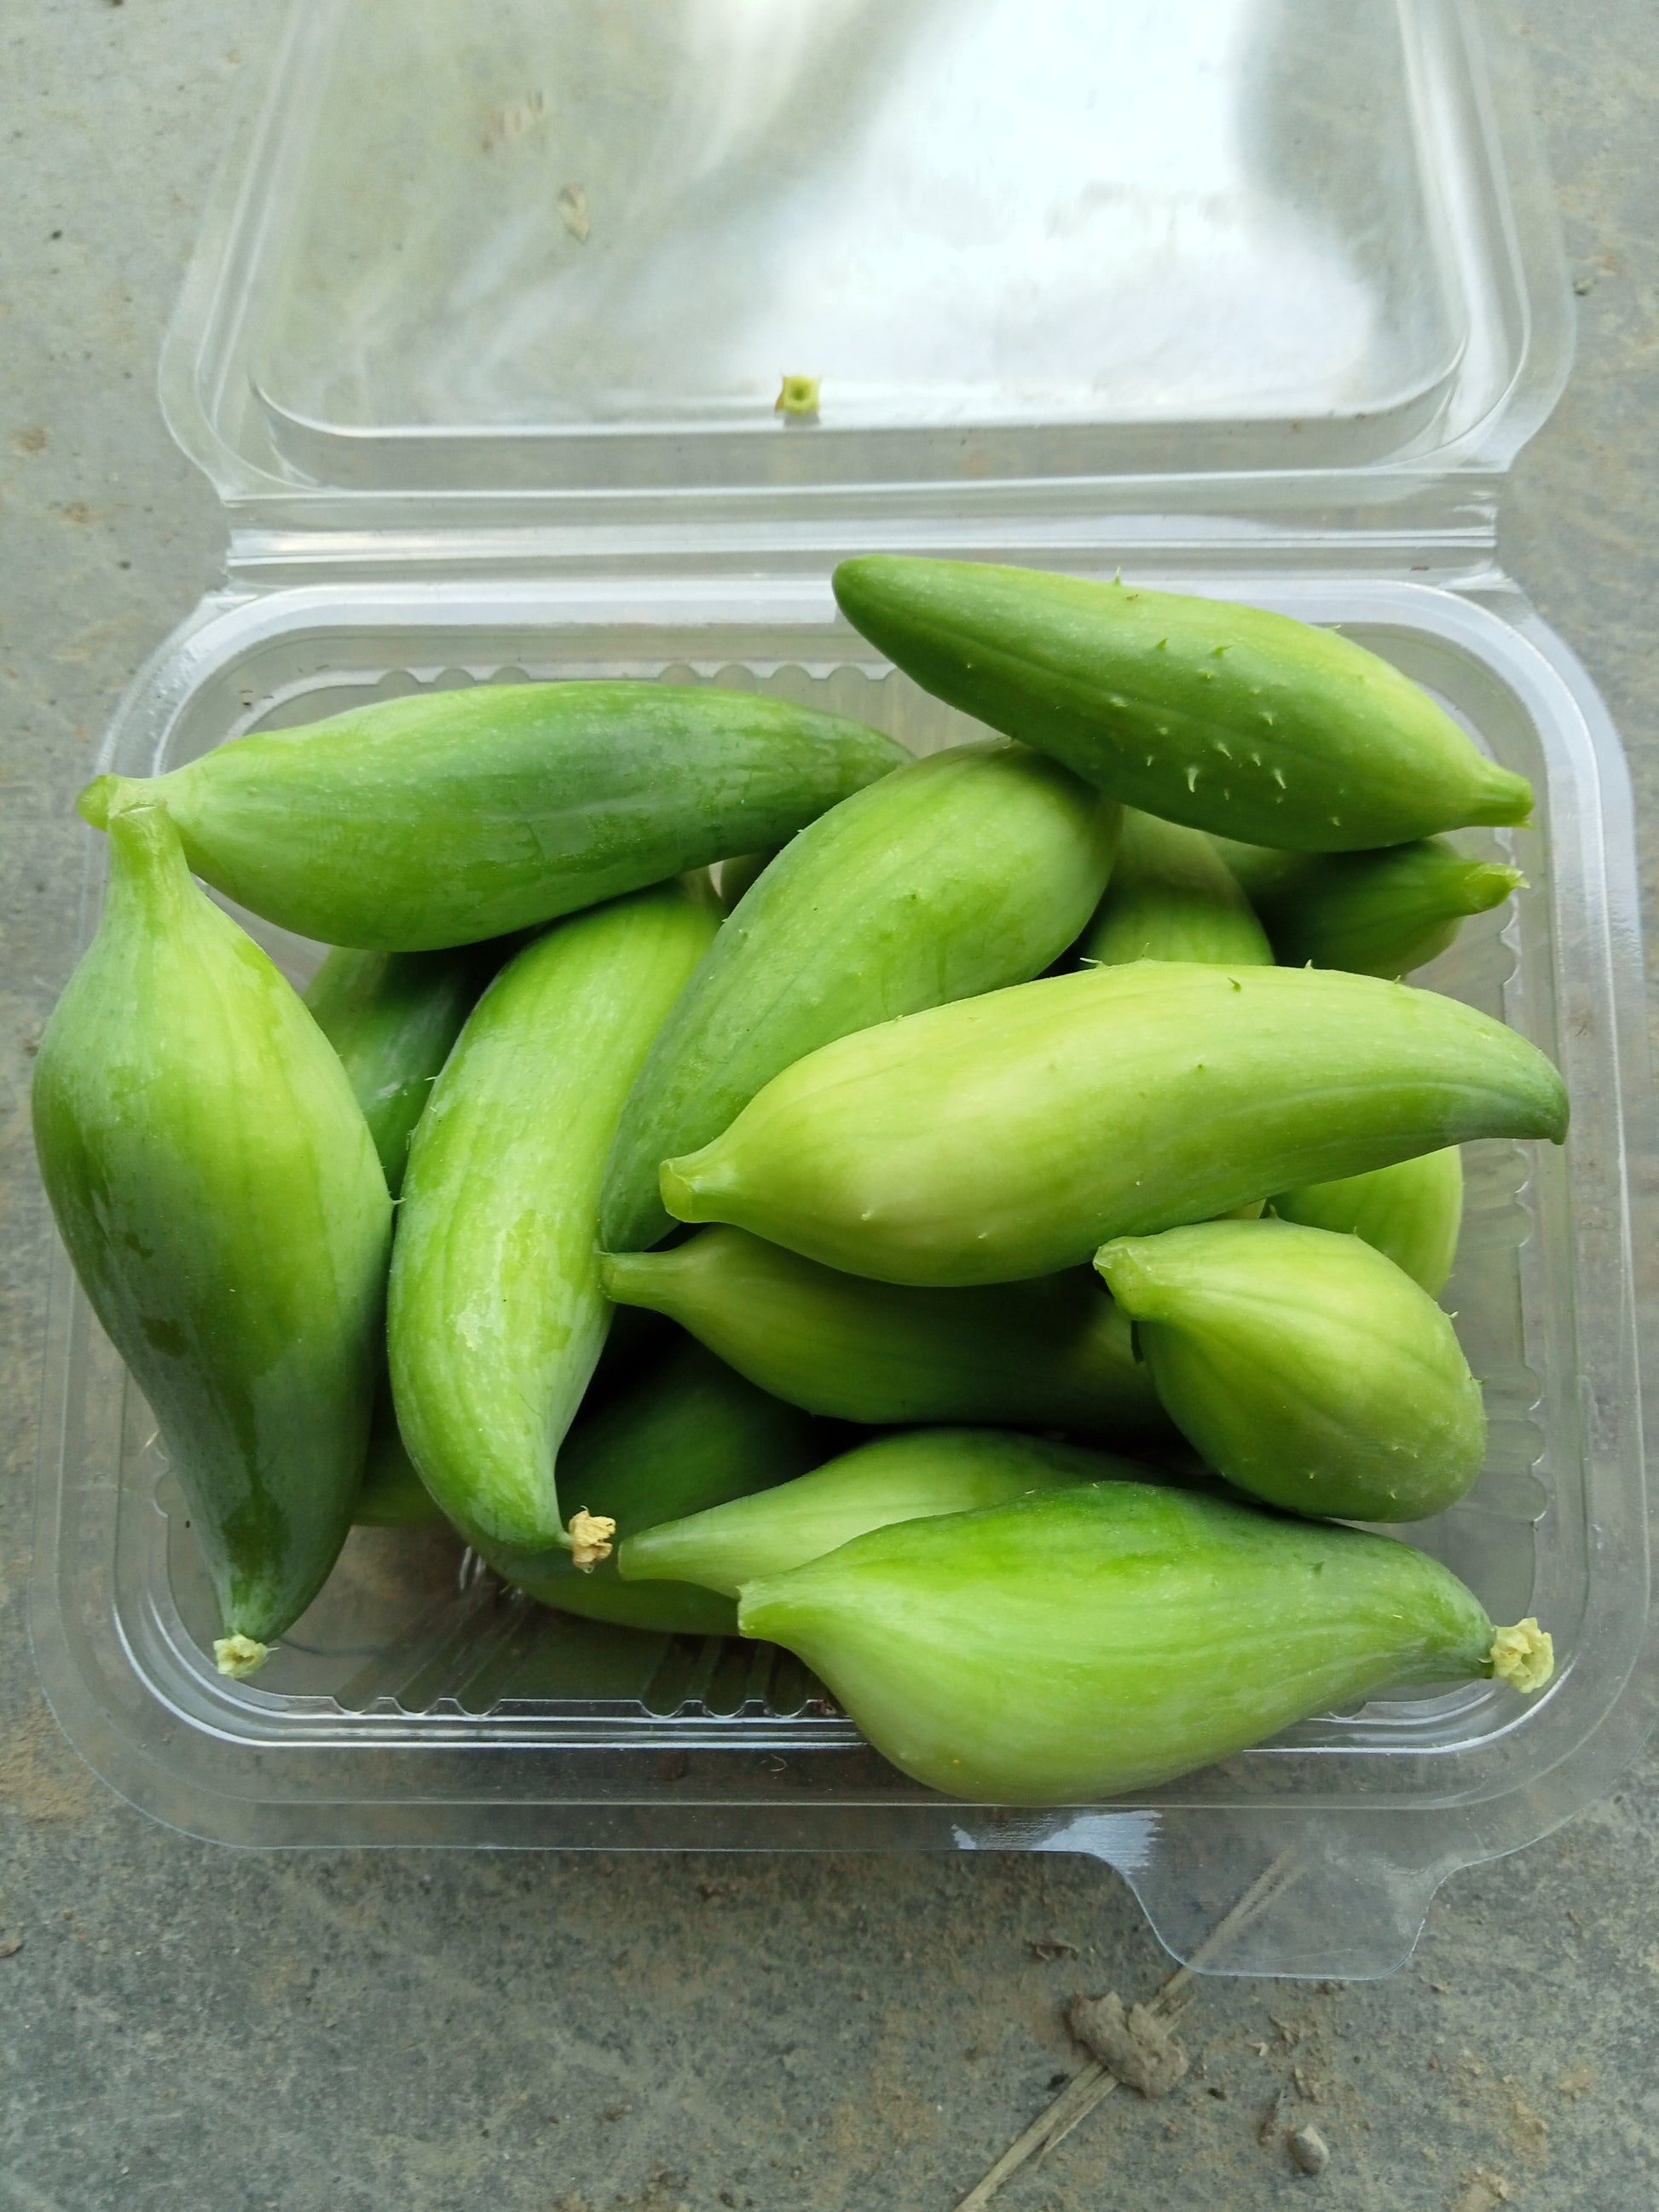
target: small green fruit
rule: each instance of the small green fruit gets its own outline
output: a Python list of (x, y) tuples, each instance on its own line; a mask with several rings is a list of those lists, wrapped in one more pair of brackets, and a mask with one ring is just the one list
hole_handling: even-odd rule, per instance
[(1292, 1512), (1371, 1522), (1414, 1522), (1446, 1509), (1466, 1492), (1481, 1469), (1486, 1433), (1481, 1398), (1447, 1315), (1400, 1267), (1358, 1237), (1270, 1219), (1212, 1222), (1106, 1244), (1095, 1262), (1122, 1308), (1134, 1319), (1137, 1339), (1166, 1411), (1208, 1464), (1237, 1487)]

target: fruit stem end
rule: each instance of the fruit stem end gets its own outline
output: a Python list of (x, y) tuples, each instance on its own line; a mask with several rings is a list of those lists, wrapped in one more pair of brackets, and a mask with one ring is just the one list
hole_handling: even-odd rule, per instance
[(110, 813), (124, 785), (128, 780), (112, 774), (102, 774), (94, 778), (79, 793), (76, 801), (76, 811), (89, 825), (100, 830), (106, 830)]
[(672, 1216), (683, 1222), (699, 1222), (708, 1218), (700, 1208), (700, 1197), (708, 1178), (696, 1173), (696, 1164), (702, 1155), (696, 1153), (663, 1163), (659, 1170), (659, 1188), (662, 1204)]

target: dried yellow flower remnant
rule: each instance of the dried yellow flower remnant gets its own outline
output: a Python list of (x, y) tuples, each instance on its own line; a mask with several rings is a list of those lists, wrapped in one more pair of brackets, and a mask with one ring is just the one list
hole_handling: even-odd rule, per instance
[(268, 1656), (270, 1646), (240, 1633), (216, 1640), (213, 1649), (218, 1671), (223, 1675), (238, 1680), (246, 1680), (257, 1671)]
[(1541, 1689), (1551, 1680), (1554, 1666), (1552, 1636), (1541, 1630), (1535, 1617), (1528, 1617), (1514, 1626), (1498, 1631), (1490, 1656), (1493, 1674), (1526, 1694)]
[(576, 1568), (586, 1572), (612, 1553), (611, 1539), (615, 1535), (617, 1524), (613, 1518), (592, 1514), (582, 1508), (571, 1516), (568, 1527), (572, 1544), (572, 1563)]
[(800, 416), (814, 416), (819, 412), (821, 380), (813, 377), (784, 374), (774, 411)]

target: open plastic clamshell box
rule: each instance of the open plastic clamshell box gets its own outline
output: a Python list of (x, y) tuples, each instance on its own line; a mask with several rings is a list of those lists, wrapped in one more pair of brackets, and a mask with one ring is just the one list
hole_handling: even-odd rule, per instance
[[(1504, 469), (1560, 391), (1571, 326), (1549, 198), (1507, 57), (1463, 0), (1058, 0), (1037, 11), (1006, 0), (308, 0), (210, 215), (164, 359), (163, 398), (175, 434), (221, 489), (230, 521), (228, 579), (165, 644), (121, 704), (103, 764), (133, 775), (166, 769), (229, 737), (419, 686), (619, 673), (763, 686), (866, 718), (926, 750), (967, 726), (891, 672), (836, 616), (828, 580), (836, 557), (878, 547), (1008, 559), (1236, 596), (1343, 627), (1424, 683), (1540, 795), (1536, 830), (1474, 839), (1523, 866), (1531, 888), (1419, 978), (1503, 1015), (1564, 1066), (1575, 1107), (1569, 1146), (1470, 1146), (1468, 1225), (1449, 1301), (1489, 1397), (1492, 1462), (1465, 1504), (1419, 1532), (1504, 1620), (1535, 1609), (1556, 1633), (1559, 1676), (1532, 1705), (1490, 1683), (1327, 1717), (1136, 1802), (1032, 1813), (949, 1802), (908, 1783), (867, 1750), (793, 1660), (763, 1648), (635, 1636), (557, 1617), (469, 1574), (438, 1532), (359, 1531), (330, 1588), (252, 1684), (212, 1672), (210, 1607), (146, 1413), (58, 1260), (33, 1627), (53, 1708), (94, 1766), (161, 1820), (239, 1843), (1081, 1850), (1118, 1867), (1170, 1948), (1219, 1970), (1359, 1976), (1399, 1962), (1448, 1870), (1535, 1838), (1606, 1786), (1649, 1725), (1648, 1558), (1636, 1255), (1651, 1255), (1655, 1151), (1628, 777), (1614, 732), (1581, 669), (1494, 564)], [(817, 420), (774, 411), (785, 372), (822, 380)], [(317, 951), (254, 925), (299, 981)], [(103, 850), (90, 836), (86, 932), (95, 921)]]

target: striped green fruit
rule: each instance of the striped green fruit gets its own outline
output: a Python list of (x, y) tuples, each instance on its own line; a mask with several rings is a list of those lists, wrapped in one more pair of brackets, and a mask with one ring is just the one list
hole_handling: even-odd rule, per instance
[(1361, 1176), (1306, 1186), (1276, 1195), (1271, 1210), (1280, 1218), (1315, 1228), (1357, 1236), (1391, 1260), (1433, 1297), (1443, 1290), (1454, 1267), (1462, 1220), (1463, 1182), (1461, 1152), (1455, 1146)]
[(1288, 1511), (1369, 1522), (1410, 1522), (1425, 1518), (1456, 1503), (1479, 1475), (1486, 1444), (1483, 1402), (1449, 1318), (1431, 1296), (1390, 1260), (1357, 1237), (1272, 1219), (1212, 1222), (1108, 1243), (1095, 1261), (1119, 1304), (1135, 1321), (1136, 1338), (1166, 1411), (1207, 1464), (1232, 1485)]
[(790, 1648), (822, 1679), (878, 1751), (915, 1780), (962, 1798), (1018, 1805), (1079, 1804), (1151, 1786), (1240, 1751), (1313, 1714), (1355, 1704), (1389, 1686), (1498, 1676), (1530, 1692), (1550, 1677), (1550, 1640), (1533, 1620), (1497, 1632), (1476, 1597), (1443, 1566), (1401, 1542), (1339, 1526), (1305, 1522), (1149, 1483), (1109, 1481), (1050, 1492), (987, 1510), (886, 1526), (792, 1571), (744, 1585), (738, 1607), (741, 1632)]
[(1281, 964), (1326, 966), (1397, 979), (1437, 957), (1453, 944), (1465, 919), (1501, 905), (1525, 880), (1516, 868), (1470, 858), (1449, 840), (1437, 836), (1379, 851), (1322, 855), (1290, 854), (1215, 840), (1220, 855), (1243, 882)]
[(610, 1250), (635, 1249), (657, 1243), (673, 1225), (658, 1193), (660, 1163), (714, 1139), (769, 1079), (816, 1048), (872, 1024), (1036, 976), (1072, 942), (1097, 902), (1110, 870), (1122, 810), (1044, 757), (996, 739), (937, 754), (898, 770), (819, 817), (774, 860), (732, 915), (655, 1042), (623, 1115), (606, 1175), (600, 1237)]
[[(908, 757), (895, 742), (855, 723), (757, 694), (627, 680), (477, 687), (378, 702), (302, 727), (240, 738), (141, 787), (169, 807), (193, 869), (214, 886), (270, 921), (328, 944), (370, 949), (426, 950), (476, 942), (548, 921), (732, 854), (781, 843), (823, 811)], [(82, 793), (79, 811), (100, 829), (124, 780), (103, 775)]]
[(1389, 845), (1468, 823), (1523, 823), (1534, 804), (1527, 780), (1489, 762), (1427, 694), (1386, 662), (1337, 633), (1247, 605), (984, 564), (874, 556), (844, 562), (834, 574), (835, 595), (848, 621), (916, 682), (959, 709), (1054, 757), (1125, 802), (1174, 822), (1291, 850), (1341, 851)]
[[(788, 1482), (835, 1452), (842, 1431), (756, 1389), (698, 1345), (682, 1340), (641, 1384), (592, 1415), (584, 1415), (569, 1433), (559, 1465), (567, 1496), (611, 1521), (627, 1541), (666, 1521), (676, 1522)], [(641, 1629), (686, 1634), (736, 1634), (736, 1616), (731, 1599), (687, 1579), (633, 1584), (620, 1580), (615, 1557), (583, 1573), (565, 1556), (546, 1577), (524, 1584), (535, 1598), (564, 1611)]]
[[(440, 1510), (423, 1485), (398, 1431), (389, 1377), (383, 1361), (371, 1427), (368, 1458), (354, 1515), (357, 1525), (406, 1526), (441, 1520)], [(621, 1309), (613, 1314), (598, 1364), (582, 1400), (567, 1451), (598, 1413), (617, 1397), (641, 1389), (652, 1373), (674, 1331), (656, 1315), (639, 1310)]]
[[(336, 947), (328, 953), (304, 994), (305, 1003), (336, 1052), (364, 1114), (393, 1200), (399, 1195), (412, 1133), (447, 1055), (504, 949), (488, 945), (437, 952), (388, 953)], [(441, 1517), (408, 1456), (397, 1425), (388, 1375), (382, 1358), (363, 1478), (354, 1511), (354, 1522), (362, 1526), (413, 1526)]]
[(1079, 1263), (1110, 1237), (1204, 1220), (1288, 1187), (1350, 1176), (1482, 1134), (1564, 1139), (1568, 1107), (1559, 1073), (1534, 1045), (1481, 1012), (1436, 994), (1340, 972), (1143, 962), (1049, 978), (886, 1024), (821, 1048), (772, 1080), (715, 1142), (662, 1169), (663, 1198), (679, 1219), (728, 1222), (833, 1267), (888, 1281), (945, 1286), (1022, 1279)]
[(618, 1112), (658, 1028), (712, 938), (718, 918), (708, 899), (676, 883), (638, 893), (565, 921), (523, 950), (496, 978), (471, 1015), (434, 1090), (410, 1152), (392, 1271), (388, 1337), (398, 1424), (422, 1480), (444, 1513), (483, 1554), (526, 1576), (552, 1571), (573, 1540), (560, 1510), (554, 1462), (599, 1357), (611, 1313), (598, 1281), (596, 1234), (600, 1175)]
[(988, 1508), (1045, 1490), (1133, 1476), (1139, 1470), (1107, 1455), (996, 1430), (936, 1429), (911, 1431), (869, 1443), (790, 1482), (626, 1537), (617, 1563), (625, 1583), (648, 1586), (666, 1580), (697, 1583), (731, 1599), (746, 1582), (786, 1572), (888, 1523)]
[(482, 946), (437, 952), (403, 954), (331, 949), (304, 994), (305, 1003), (337, 1054), (367, 1120), (392, 1196), (399, 1194), (412, 1133), (450, 1050), (504, 949)]
[(1103, 899), (1075, 950), (1083, 962), (1116, 966), (1141, 959), (1256, 965), (1272, 964), (1273, 955), (1266, 935), (1241, 887), (1204, 833), (1127, 808), (1116, 859)]
[(215, 1650), (223, 1673), (250, 1674), (319, 1590), (347, 1532), (363, 1466), (383, 1311), (392, 1206), (368, 1129), (338, 1060), (294, 992), (267, 957), (191, 881), (177, 834), (160, 806), (131, 804), (110, 816), (110, 892), (97, 936), (60, 1000), (40, 1046), (33, 1086), (34, 1135), (44, 1182), (64, 1243), (93, 1308), (150, 1405), (210, 1574), (225, 1632)]
[(1171, 1440), (1146, 1366), (1133, 1354), (1129, 1325), (1085, 1268), (1027, 1283), (941, 1291), (902, 1287), (844, 1274), (734, 1228), (717, 1227), (659, 1253), (605, 1255), (600, 1271), (606, 1295), (620, 1304), (647, 1306), (670, 1316), (761, 1388), (813, 1412), (863, 1423), (986, 1422), (1073, 1430), (1124, 1443)]

